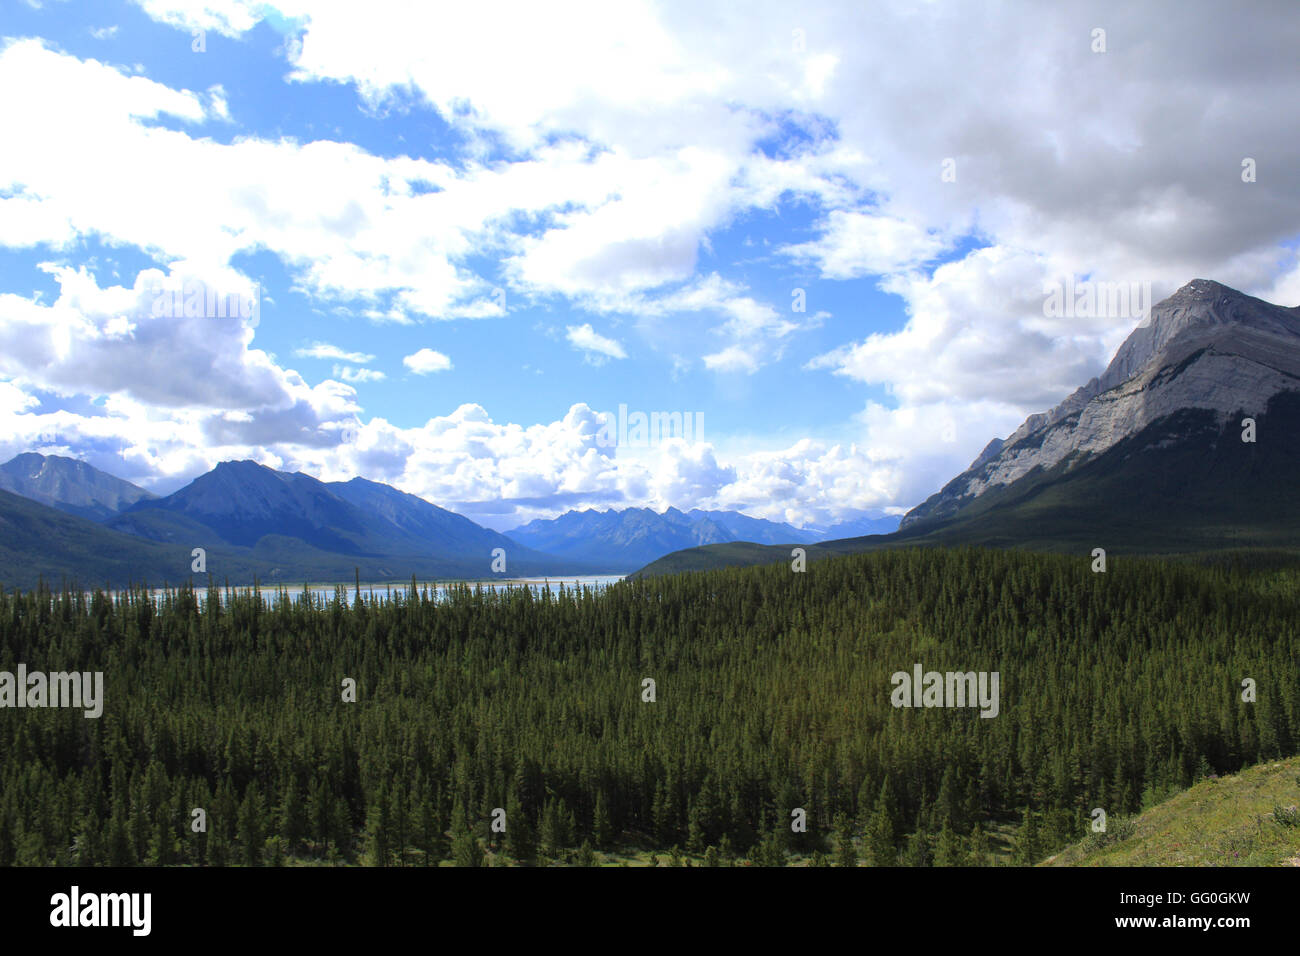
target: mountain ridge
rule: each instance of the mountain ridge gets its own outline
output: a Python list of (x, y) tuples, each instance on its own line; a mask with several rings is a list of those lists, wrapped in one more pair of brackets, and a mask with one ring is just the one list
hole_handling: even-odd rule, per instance
[(1049, 411), (1031, 415), (1002, 442), (995, 438), (968, 468), (904, 516), (899, 529), (951, 518), (966, 505), (995, 486), (1011, 484), (1034, 470), (1101, 454), (1124, 438), (1185, 407), (1214, 410), (1221, 424), (1238, 411), (1262, 410), (1261, 402), (1281, 391), (1300, 388), (1300, 309), (1273, 305), (1209, 280), (1195, 279), (1152, 308), (1150, 318), (1131, 332), (1104, 371)]
[[(1291, 560), (1300, 555), (1300, 508), (1289, 493), (1300, 458), (1288, 436), (1300, 434), (1300, 307), (1280, 307), (1211, 281), (1198, 278), (1155, 306), (1149, 320), (1130, 332), (1105, 371), (1049, 411), (1032, 415), (1006, 439), (993, 438), (969, 467), (908, 513), (895, 534), (824, 542), (806, 547), (808, 559), (878, 548), (917, 545), (969, 545), (1075, 551), (1099, 546), (1119, 553), (1208, 554), (1245, 548)], [(788, 550), (732, 544), (691, 549), (669, 555), (637, 571), (637, 576), (789, 560)], [(1244, 419), (1255, 420), (1254, 434), (1248, 434)]]
[(64, 512), (97, 521), (104, 520), (139, 501), (154, 498), (153, 494), (129, 482), (95, 468), (84, 461), (60, 456), (28, 452), (22, 453), (0, 466), (0, 489), (48, 505)]
[[(240, 584), (257, 577), (265, 581), (350, 580), (355, 572), (371, 580), (406, 580), (413, 574), (427, 578), (489, 579), (494, 577), (604, 573), (607, 569), (535, 551), (420, 498), (366, 479), (327, 483), (299, 472), (285, 474), (247, 460), (221, 463), (171, 495), (141, 497), (118, 512), (105, 514), (107, 504), (91, 517), (7, 491), (0, 499), (0, 528), (8, 532), (0, 545), (0, 582), (31, 585), (40, 577), (78, 579), (87, 583), (184, 580), (192, 575), (192, 549), (205, 549), (207, 570)], [(85, 464), (62, 458), (59, 469), (83, 480), (87, 488), (133, 486)], [(24, 452), (15, 469), (40, 472), (40, 454)], [(74, 487), (67, 496), (77, 502), (89, 492)], [(504, 572), (495, 561), (498, 548), (505, 552)]]
[[(686, 513), (672, 506), (663, 512), (642, 508), (572, 510), (551, 519), (536, 519), (505, 533), (508, 537), (547, 552), (609, 563), (621, 570), (632, 570), (683, 547), (744, 541), (760, 544), (806, 544), (825, 539), (828, 532), (823, 529), (793, 527), (787, 523), (758, 518), (735, 511), (692, 509)], [(861, 518), (832, 527), (852, 528), (869, 527), (876, 523), (895, 528), (898, 520), (886, 518)]]

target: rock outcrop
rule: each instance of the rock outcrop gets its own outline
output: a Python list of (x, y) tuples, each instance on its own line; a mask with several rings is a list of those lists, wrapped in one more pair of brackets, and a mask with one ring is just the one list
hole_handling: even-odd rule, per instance
[(1077, 466), (1163, 418), (1185, 409), (1211, 409), (1223, 423), (1234, 414), (1262, 412), (1271, 397), (1280, 392), (1300, 390), (1300, 309), (1273, 305), (1209, 280), (1196, 279), (1153, 307), (1149, 318), (1125, 340), (1103, 374), (1087, 383), (1050, 411), (1032, 415), (1004, 441), (994, 439), (968, 469), (904, 517), (901, 528), (945, 521), (990, 489), (1015, 482), (1038, 469)]

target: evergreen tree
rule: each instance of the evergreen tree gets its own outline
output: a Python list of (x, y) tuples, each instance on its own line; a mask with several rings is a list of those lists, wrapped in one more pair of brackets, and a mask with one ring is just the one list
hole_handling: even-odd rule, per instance
[(990, 851), (990, 846), (988, 838), (980, 823), (976, 823), (969, 838), (969, 847), (968, 854), (970, 865), (977, 867), (987, 866), (991, 864)]
[(614, 839), (614, 827), (607, 807), (603, 790), (597, 791), (595, 805), (593, 813), (593, 835), (597, 846), (603, 848), (612, 846)]
[(417, 811), (417, 848), (422, 851), (424, 865), (436, 865), (447, 856), (448, 848), (445, 826), (438, 812), (436, 800), (427, 794), (421, 798)]
[(463, 805), (458, 798), (453, 809), (452, 822), (452, 857), (455, 867), (480, 867), (484, 865), (485, 854), (469, 821)]
[[(507, 815), (506, 847), (511, 856), (522, 863), (528, 864), (535, 860), (537, 849), (537, 841), (532, 824), (524, 810), (513, 786), (512, 786), (506, 809)], [(599, 833), (599, 824), (596, 831)]]
[(291, 777), (286, 777), (281, 786), (282, 796), (278, 824), (279, 835), (284, 839), (287, 854), (297, 853), (307, 833), (307, 815), (296, 784)]
[(392, 847), (392, 832), (387, 789), (382, 783), (379, 790), (375, 793), (367, 811), (366, 826), (366, 846), (371, 865), (376, 866), (389, 866)]
[(1031, 866), (1037, 863), (1042, 855), (1036, 814), (1028, 806), (1024, 812), (1023, 822), (1017, 837), (1017, 842), (1015, 852), (1015, 862), (1020, 865)]
[(858, 867), (858, 856), (855, 844), (851, 819), (847, 812), (841, 811), (835, 817), (836, 841), (836, 865), (840, 867)]
[(242, 863), (247, 866), (257, 866), (262, 864), (265, 838), (263, 828), (264, 804), (256, 783), (251, 783), (248, 788), (238, 813), (239, 838), (242, 850)]
[(136, 862), (134, 852), (125, 823), (120, 812), (115, 812), (110, 819), (107, 837), (107, 862), (110, 867), (134, 866)]
[(892, 797), (889, 791), (889, 784), (887, 780), (882, 785), (866, 832), (866, 846), (869, 864), (874, 867), (893, 866), (897, 863), (896, 841), (892, 810)]
[(934, 865), (944, 867), (960, 866), (964, 863), (960, 838), (954, 831), (949, 821), (945, 820), (939, 835), (934, 854)]

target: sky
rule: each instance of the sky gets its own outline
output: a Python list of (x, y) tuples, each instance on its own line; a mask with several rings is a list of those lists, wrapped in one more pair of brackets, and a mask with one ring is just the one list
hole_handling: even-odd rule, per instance
[[(1210, 278), (1281, 305), (1300, 305), (1300, 7), (1292, 3), (440, 3), (211, 0), (0, 0), (0, 461), (27, 450), (74, 457), (161, 494), (177, 489), (223, 460), (245, 459), (334, 481), (361, 475), (421, 496), (499, 530), (580, 508), (723, 508), (803, 526), (906, 511), (965, 468), (986, 445), (1098, 375), (1142, 314), (1060, 314), (1044, 307), (1049, 290), (1070, 284), (1146, 283), (1157, 301), (1194, 278)], [(638, 434), (635, 416), (680, 412), (692, 433)]]

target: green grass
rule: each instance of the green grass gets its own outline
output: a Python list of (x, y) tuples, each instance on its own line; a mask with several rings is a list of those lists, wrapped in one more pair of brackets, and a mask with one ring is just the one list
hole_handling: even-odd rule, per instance
[[(1300, 866), (1300, 819), (1289, 825), (1287, 809), (1300, 806), (1300, 757), (1260, 764), (1229, 777), (1206, 779), (1145, 812), (1129, 818), (1108, 820), (1108, 832), (1094, 834), (1045, 861), (1043, 865), (1110, 866)], [(1280, 807), (1281, 817), (1274, 816)]]

